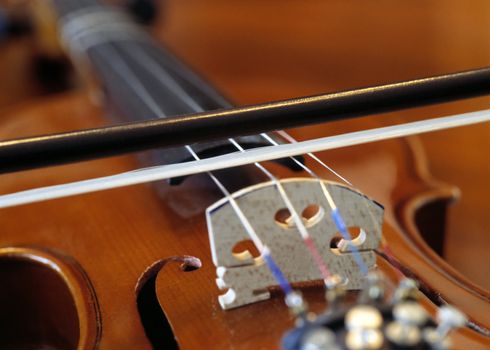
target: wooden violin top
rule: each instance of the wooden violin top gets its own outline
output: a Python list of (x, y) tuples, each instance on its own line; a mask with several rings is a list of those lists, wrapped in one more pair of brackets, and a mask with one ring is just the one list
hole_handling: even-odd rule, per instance
[[(278, 292), (271, 300), (224, 312), (217, 303), (216, 269), (211, 260), (204, 209), (221, 196), (201, 174), (174, 188), (160, 183), (158, 194), (152, 186), (142, 185), (0, 210), (0, 277), (2, 281), (0, 329), (8, 330), (0, 341), (7, 348), (35, 348), (42, 345), (63, 348), (141, 349), (171, 344), (174, 336), (181, 349), (206, 348), (278, 348), (280, 338), (294, 323)], [(490, 4), (483, 0), (466, 4), (456, 1), (430, 1), (423, 4), (379, 2), (235, 2), (217, 0), (209, 1), (168, 1), (160, 5), (160, 13), (150, 32), (237, 104), (249, 104), (377, 84), (486, 66), (490, 63), (489, 36)], [(320, 158), (385, 207), (384, 237), (399, 262), (434, 292), (421, 302), (433, 315), (435, 295), (463, 310), (476, 327), (454, 331), (453, 341), (456, 349), (486, 349), (490, 344), (489, 338), (473, 329), (490, 327), (489, 281), (487, 274), (489, 236), (486, 231), (490, 223), (486, 201), (490, 171), (489, 124), (320, 153)], [(0, 139), (86, 128), (109, 124), (102, 106), (95, 104), (84, 88), (44, 97), (28, 75), (28, 38), (5, 44), (0, 59), (0, 70), (6, 84), (1, 84)], [(125, 156), (1, 176), (0, 193), (101, 176), (137, 168), (137, 158)], [(489, 108), (490, 98), (483, 98), (292, 130), (291, 134), (301, 140), (402, 122)], [(304, 288), (305, 297), (314, 311), (325, 308), (321, 283)], [(395, 269), (379, 256), (378, 265), (394, 282), (400, 278)], [(305, 163), (325, 178), (335, 178), (309, 159)], [(298, 175), (277, 165), (270, 165), (280, 177)], [(443, 238), (443, 259), (434, 251)], [(162, 323), (162, 311), (172, 330)]]

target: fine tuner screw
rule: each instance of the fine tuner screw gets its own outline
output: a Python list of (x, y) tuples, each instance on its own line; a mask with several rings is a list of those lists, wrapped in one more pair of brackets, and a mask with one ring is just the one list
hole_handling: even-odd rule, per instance
[(351, 350), (371, 350), (378, 349), (382, 346), (384, 339), (381, 329), (383, 322), (383, 317), (376, 307), (368, 305), (357, 305), (348, 312), (345, 318), (345, 324), (348, 330), (345, 341), (348, 349)]
[(296, 325), (299, 326), (303, 325), (307, 320), (309, 315), (308, 312), (308, 304), (304, 299), (302, 293), (298, 291), (292, 291), (291, 293), (287, 294), (285, 298), (285, 302), (289, 309), (290, 313), (294, 316), (296, 321)]
[(306, 308), (306, 304), (299, 293), (292, 293), (286, 302), (297, 318), (296, 328), (286, 334), (283, 340), (283, 348), (287, 350), (336, 350), (340, 349), (355, 350), (422, 349), (433, 350), (450, 350), (452, 345), (448, 336), (452, 329), (464, 326), (467, 321), (466, 317), (458, 310), (450, 306), (442, 306), (437, 313), (437, 325), (431, 318), (419, 301), (420, 297), (417, 282), (411, 279), (403, 279), (395, 290), (391, 301), (387, 301), (385, 290), (387, 286), (385, 278), (380, 273), (370, 273), (366, 279), (366, 284), (358, 299), (357, 304), (349, 307), (343, 300), (342, 279), (335, 275), (325, 281), (329, 293), (329, 311), (312, 318)]
[(421, 305), (416, 302), (410, 301), (406, 301), (398, 304), (394, 306), (393, 311), (394, 321), (389, 323), (386, 329), (386, 336), (392, 343), (403, 346), (414, 346), (420, 342), (422, 338), (420, 327), (422, 327), (426, 324), (428, 317), (426, 312)]
[(336, 343), (336, 337), (334, 333), (330, 329), (324, 328), (315, 328), (307, 333), (300, 350), (340, 350), (340, 347)]
[(393, 303), (398, 303), (405, 300), (418, 300), (420, 295), (420, 291), (419, 291), (417, 282), (412, 279), (406, 278), (401, 280), (394, 294), (393, 299)]
[(338, 275), (332, 275), (329, 279), (325, 281), (326, 291), (326, 297), (330, 309), (337, 309), (338, 305), (345, 295), (346, 294), (345, 285), (345, 279), (343, 279)]
[(436, 328), (439, 334), (444, 337), (448, 334), (451, 329), (458, 328), (465, 326), (468, 320), (466, 316), (462, 312), (455, 308), (449, 305), (445, 305), (440, 308), (437, 315), (437, 318), (439, 322), (439, 326)]
[(439, 324), (437, 328), (426, 328), (423, 335), (425, 341), (435, 350), (445, 350), (450, 349), (451, 345), (450, 339), (447, 337), (449, 332), (453, 329), (462, 327), (466, 325), (467, 319), (465, 315), (454, 307), (448, 305), (444, 305), (438, 310), (437, 317)]
[(376, 303), (380, 303), (384, 300), (385, 296), (385, 279), (380, 273), (376, 272), (371, 272), (367, 275), (366, 280), (367, 286), (361, 294), (359, 301), (362, 303), (370, 303), (374, 302)]

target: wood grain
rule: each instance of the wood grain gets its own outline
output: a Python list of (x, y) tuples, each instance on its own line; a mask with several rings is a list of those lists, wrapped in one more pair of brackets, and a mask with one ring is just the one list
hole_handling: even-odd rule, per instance
[[(239, 104), (253, 103), (413, 78), (488, 65), (490, 61), (488, 22), (490, 18), (490, 4), (482, 0), (464, 4), (456, 0), (423, 2), (305, 1), (185, 1), (169, 0), (164, 3), (159, 20), (153, 30), (156, 36)], [(103, 349), (151, 348), (138, 316), (135, 288), (142, 273), (157, 260), (186, 255), (201, 259), (202, 268), (185, 273), (174, 264), (167, 264), (156, 278), (157, 295), (181, 348), (276, 348), (283, 332), (293, 324), (279, 294), (270, 301), (226, 312), (218, 307), (214, 268), (210, 256), (203, 210), (219, 196), (202, 177), (195, 177), (182, 187), (172, 188), (160, 183), (158, 195), (150, 186), (142, 185), (8, 209), (0, 211), (0, 247), (36, 246), (54, 249), (76, 261), (86, 273), (100, 307), (101, 324), (93, 323), (97, 331), (84, 333), (87, 338), (102, 331), (98, 346)], [(489, 220), (486, 203), (488, 168), (488, 124), (443, 133), (319, 153), (320, 157), (352, 182), (358, 188), (384, 205), (386, 209), (385, 238), (397, 258), (446, 300), (463, 310), (472, 320), (485, 327), (490, 327), (489, 283), (486, 275)], [(100, 108), (93, 105), (83, 91), (54, 96), (44, 101), (31, 101), (4, 111), (0, 117), (0, 139), (84, 128), (107, 123)], [(1, 176), (0, 193), (110, 174), (136, 168), (137, 162), (132, 156), (109, 159)], [(330, 124), (322, 127), (301, 128), (290, 132), (299, 140), (418, 119), (490, 107), (488, 97), (473, 100)], [(446, 264), (425, 243), (412, 221), (417, 209), (435, 198), (451, 198), (458, 194), (455, 185), (462, 190), (462, 201), (451, 209), (447, 227)], [(453, 333), (456, 349), (487, 349), (490, 340), (469, 328)], [(314, 285), (304, 291), (313, 310), (324, 309), (322, 289)], [(381, 258), (379, 266), (394, 280), (399, 277)], [(307, 164), (326, 178), (333, 176), (308, 159)], [(269, 164), (277, 174), (285, 178), (293, 174), (273, 164)], [(424, 305), (433, 313), (435, 306), (425, 298)], [(5, 63), (0, 70), (7, 71), (12, 63)], [(5, 94), (10, 87), (2, 85)]]

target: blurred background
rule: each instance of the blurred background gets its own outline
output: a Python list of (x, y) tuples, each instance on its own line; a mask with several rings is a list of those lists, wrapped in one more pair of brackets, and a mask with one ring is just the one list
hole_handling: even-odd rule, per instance
[[(237, 104), (249, 104), (375, 85), (489, 66), (490, 62), (490, 2), (486, 0), (369, 1), (363, 0), (328, 0), (316, 1), (280, 0), (191, 0), (135, 1), (112, 1), (129, 8), (152, 34)], [(490, 172), (490, 128), (488, 124), (420, 136), (418, 140), (426, 153), (430, 173), (435, 179), (458, 186), (462, 198), (451, 206), (447, 220), (447, 236), (443, 252), (444, 258), (466, 276), (484, 288), (490, 289), (488, 248), (490, 244), (489, 186)], [(86, 83), (74, 71), (59, 45), (55, 27), (55, 19), (39, 5), (42, 1), (4, 1), (0, 2), (2, 11), (0, 18), (0, 118), (28, 103), (56, 95), (78, 90), (84, 94)], [(408, 121), (490, 108), (490, 98), (479, 98), (466, 101), (384, 115), (387, 120)]]

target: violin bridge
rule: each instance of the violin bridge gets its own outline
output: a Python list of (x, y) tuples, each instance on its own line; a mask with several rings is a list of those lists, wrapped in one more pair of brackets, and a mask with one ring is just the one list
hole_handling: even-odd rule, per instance
[[(330, 216), (331, 210), (326, 197), (317, 179), (305, 178), (294, 178), (280, 181), (295, 209), (302, 218), (304, 224), (320, 252), (324, 261), (332, 273), (337, 274), (344, 280), (346, 289), (361, 289), (363, 285), (363, 276), (354, 259), (351, 246), (355, 245), (365, 264), (370, 269), (374, 268), (376, 257), (374, 251), (380, 244), (383, 213), (383, 208), (377, 203), (351, 188), (333, 182), (323, 181), (339, 210), (353, 238), (351, 242), (347, 242), (341, 238)], [(217, 268), (217, 285), (222, 290), (227, 291), (218, 297), (222, 309), (230, 309), (270, 298), (268, 288), (278, 285), (261, 257), (254, 253), (254, 247), (241, 221), (227, 198), (223, 198), (208, 208), (206, 214), (213, 261)], [(231, 195), (262, 241), (270, 250), (272, 255), (290, 283), (308, 282), (322, 279), (288, 211), (274, 183), (267, 182), (245, 188)]]

